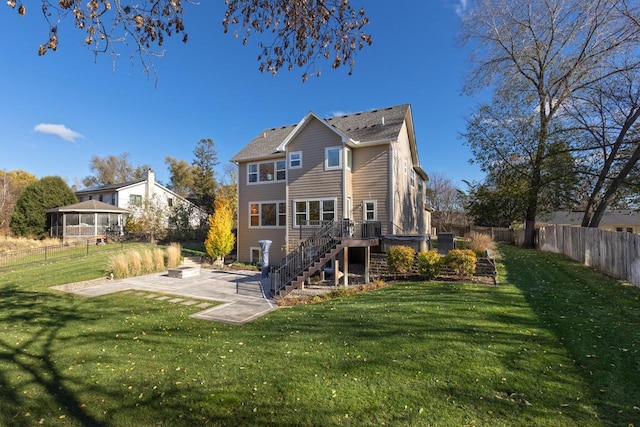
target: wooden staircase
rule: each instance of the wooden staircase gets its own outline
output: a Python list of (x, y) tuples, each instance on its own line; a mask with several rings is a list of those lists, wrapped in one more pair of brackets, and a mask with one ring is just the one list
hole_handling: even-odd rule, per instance
[(341, 242), (327, 252), (323, 254), (314, 262), (309, 266), (300, 272), (300, 274), (293, 279), (289, 284), (285, 286), (282, 292), (283, 294), (287, 294), (293, 290), (302, 288), (306, 280), (324, 267), (329, 260), (333, 258), (346, 246)]

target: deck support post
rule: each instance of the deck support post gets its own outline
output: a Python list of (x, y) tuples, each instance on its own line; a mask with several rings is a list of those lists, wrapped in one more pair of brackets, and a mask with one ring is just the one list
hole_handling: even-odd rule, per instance
[(370, 282), (370, 257), (371, 251), (370, 246), (367, 246), (363, 249), (365, 249), (364, 264), (364, 275), (363, 279), (365, 284), (371, 283)]

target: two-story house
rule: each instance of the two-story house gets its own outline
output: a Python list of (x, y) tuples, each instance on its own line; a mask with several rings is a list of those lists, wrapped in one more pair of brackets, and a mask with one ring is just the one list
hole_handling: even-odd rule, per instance
[(329, 221), (342, 221), (346, 219), (359, 223), (378, 223), (380, 235), (426, 235), (431, 230), (430, 213), (426, 206), (424, 193), (427, 176), (420, 165), (410, 104), (396, 106), (329, 118), (310, 112), (294, 125), (265, 129), (230, 160), (238, 164), (238, 218), (237, 255), (240, 262), (255, 262), (261, 259), (259, 240), (271, 240), (270, 263), (276, 263), (297, 247), (301, 240), (301, 228)]

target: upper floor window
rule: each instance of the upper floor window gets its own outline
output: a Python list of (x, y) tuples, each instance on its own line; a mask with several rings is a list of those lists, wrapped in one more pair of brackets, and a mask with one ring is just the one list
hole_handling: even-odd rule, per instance
[(422, 178), (418, 178), (418, 192), (420, 195), (423, 191), (423, 186), (424, 184)]
[(341, 156), (341, 147), (326, 147), (325, 150), (325, 169), (328, 170), (337, 169), (341, 169), (342, 165)]
[(348, 170), (352, 170), (353, 164), (353, 156), (352, 151), (349, 147), (345, 149), (346, 153), (346, 167)]
[(295, 169), (302, 168), (302, 152), (300, 151), (296, 151), (298, 152), (293, 152), (289, 153), (289, 168), (291, 169)]
[(283, 200), (282, 202), (254, 202), (250, 203), (249, 227), (284, 227), (286, 224), (286, 204)]
[(278, 160), (276, 161), (270, 161), (258, 163), (253, 163), (249, 164), (247, 169), (248, 177), (248, 183), (262, 183), (267, 182), (282, 181), (286, 179), (286, 160)]
[(142, 196), (140, 195), (133, 195), (133, 194), (129, 196), (129, 203), (132, 204), (141, 204), (142, 202)]
[(408, 163), (406, 159), (404, 161), (404, 175), (406, 176), (408, 172)]
[(411, 187), (415, 187), (415, 171), (412, 169), (410, 173), (410, 183)]

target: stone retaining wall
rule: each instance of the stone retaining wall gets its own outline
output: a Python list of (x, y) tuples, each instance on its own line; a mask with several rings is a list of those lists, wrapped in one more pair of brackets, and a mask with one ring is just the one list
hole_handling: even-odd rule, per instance
[[(476, 272), (474, 276), (479, 277), (486, 277), (493, 278), (494, 283), (497, 283), (497, 270), (494, 258), (478, 258), (476, 265)], [(389, 275), (387, 264), (387, 254), (381, 253), (371, 253), (370, 272), (371, 276), (376, 277), (384, 277)], [(454, 276), (453, 272), (449, 266), (443, 265), (441, 271), (441, 276)], [(418, 275), (418, 271), (417, 256), (416, 258), (410, 275)]]

